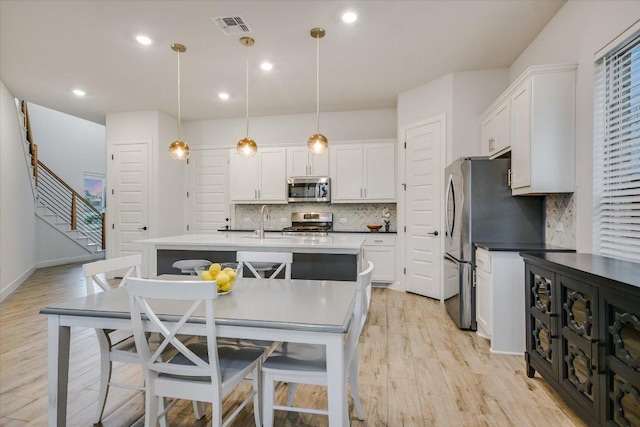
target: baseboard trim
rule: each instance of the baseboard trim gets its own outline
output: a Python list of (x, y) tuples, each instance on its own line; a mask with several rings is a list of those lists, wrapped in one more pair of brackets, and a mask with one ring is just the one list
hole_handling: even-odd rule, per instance
[(61, 265), (74, 263), (79, 262), (84, 262), (98, 260), (104, 258), (104, 252), (96, 252), (96, 253), (78, 256), (45, 261), (40, 261), (36, 263), (35, 267), (36, 269)]
[(12, 282), (0, 291), (0, 302), (1, 302), (20, 286), (33, 272), (37, 269), (35, 265), (30, 267)]

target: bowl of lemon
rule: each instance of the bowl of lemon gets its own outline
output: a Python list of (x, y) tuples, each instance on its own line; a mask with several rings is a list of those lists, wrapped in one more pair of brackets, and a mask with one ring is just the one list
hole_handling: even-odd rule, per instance
[(215, 281), (217, 285), (217, 290), (219, 295), (229, 294), (236, 280), (238, 275), (237, 273), (238, 263), (234, 262), (222, 263), (214, 263), (207, 267), (202, 266), (194, 268), (201, 280), (208, 281)]

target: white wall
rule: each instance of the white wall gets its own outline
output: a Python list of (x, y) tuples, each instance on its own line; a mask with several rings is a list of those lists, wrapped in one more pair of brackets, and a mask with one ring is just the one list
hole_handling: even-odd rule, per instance
[(480, 116), (484, 111), (508, 86), (508, 69), (494, 69), (487, 70), (452, 73), (398, 95), (398, 141), (402, 141), (403, 137), (402, 130), (405, 126), (443, 114), (447, 116), (446, 154), (447, 164), (459, 157), (466, 156), (480, 155)]
[(76, 191), (83, 195), (83, 176), (85, 172), (103, 175), (105, 174), (105, 126), (34, 104), (28, 103), (28, 109), (33, 137), (33, 142), (38, 145), (38, 158)]
[[(337, 112), (320, 114), (320, 131), (328, 138), (329, 142), (368, 139), (396, 138), (396, 109), (391, 109)], [(300, 115), (265, 116), (250, 118), (250, 127), (249, 136), (255, 140), (258, 145), (276, 145), (305, 144), (310, 136), (317, 131), (316, 114), (299, 114)], [(183, 125), (184, 139), (191, 147), (209, 146), (224, 147), (234, 147), (238, 141), (246, 136), (246, 118), (236, 119), (206, 120), (190, 122)]]
[(593, 244), (592, 234), (593, 148), (593, 108), (594, 54), (640, 18), (640, 1), (588, 1), (570, 0), (560, 10), (514, 63), (510, 69), (510, 78), (512, 82), (531, 65), (559, 63), (577, 63), (576, 102), (576, 207), (576, 247), (579, 252), (592, 252)]
[(21, 141), (21, 130), (13, 96), (0, 80), (0, 301), (4, 298), (32, 273), (35, 267), (36, 258), (35, 243), (35, 212), (34, 199), (26, 160)]
[(452, 141), (450, 162), (462, 156), (476, 156), (481, 154), (481, 137), (480, 116), (497, 98), (508, 86), (508, 68), (453, 73), (453, 119), (451, 124), (452, 132)]

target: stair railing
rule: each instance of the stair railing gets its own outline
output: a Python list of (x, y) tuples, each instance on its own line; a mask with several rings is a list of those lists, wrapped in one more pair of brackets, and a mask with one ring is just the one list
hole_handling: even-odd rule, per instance
[(92, 243), (98, 245), (101, 249), (105, 250), (105, 215), (99, 211), (69, 185), (38, 159), (38, 147), (33, 141), (26, 102), (22, 101), (21, 108), (24, 115), (27, 141), (29, 142), (29, 148), (32, 158), (33, 173), (38, 193), (38, 198), (45, 206), (71, 226), (71, 230), (78, 231)]

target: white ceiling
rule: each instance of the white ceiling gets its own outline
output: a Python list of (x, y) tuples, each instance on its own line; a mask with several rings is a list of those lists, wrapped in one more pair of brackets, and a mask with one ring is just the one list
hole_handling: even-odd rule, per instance
[[(316, 42), (308, 33), (311, 28), (321, 26), (328, 32), (320, 42), (320, 110), (325, 111), (395, 108), (398, 94), (451, 72), (506, 67), (511, 65), (563, 4), (565, 0), (369, 1), (152, 1), (80, 0), (64, 1), (0, 0), (0, 78), (15, 97), (103, 124), (107, 112), (158, 110), (177, 116), (177, 54), (169, 48), (172, 43), (183, 43), (188, 49), (181, 57), (183, 121), (245, 116), (245, 72), (246, 48), (239, 44), (239, 35), (229, 36), (222, 33), (210, 18), (219, 16), (241, 15), (249, 26), (256, 43), (250, 50), (250, 116), (290, 114), (315, 112)], [(360, 19), (348, 26), (339, 19), (345, 9), (357, 10)], [(155, 42), (150, 46), (139, 45), (135, 40), (137, 34), (146, 34)], [(275, 68), (268, 73), (259, 69), (259, 63), (265, 60), (272, 62)], [(232, 97), (225, 103), (216, 97), (219, 91), (227, 91)], [(81, 87), (88, 95), (80, 99), (70, 92)]]

